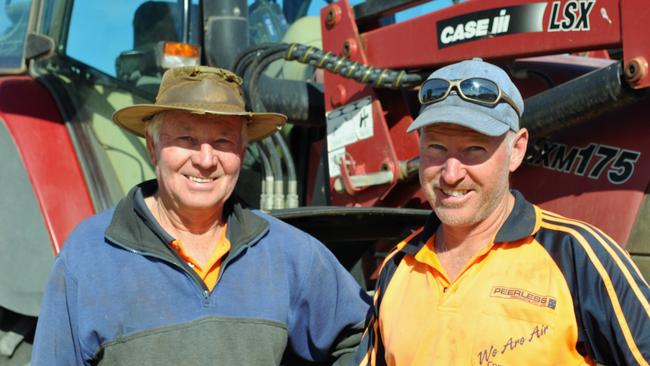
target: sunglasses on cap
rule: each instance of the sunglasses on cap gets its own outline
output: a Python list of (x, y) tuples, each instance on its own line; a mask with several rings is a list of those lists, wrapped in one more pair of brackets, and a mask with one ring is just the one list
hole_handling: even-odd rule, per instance
[(459, 97), (467, 101), (481, 105), (490, 106), (494, 106), (502, 101), (508, 103), (516, 112), (518, 116), (521, 116), (521, 112), (512, 99), (506, 95), (496, 83), (488, 79), (475, 77), (459, 80), (449, 80), (438, 78), (427, 79), (421, 86), (418, 95), (419, 100), (422, 105), (426, 105), (435, 103), (445, 99), (448, 97), (452, 89), (456, 88)]

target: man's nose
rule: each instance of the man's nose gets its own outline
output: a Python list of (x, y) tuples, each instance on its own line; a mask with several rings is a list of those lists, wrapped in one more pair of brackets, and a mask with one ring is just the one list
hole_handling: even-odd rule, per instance
[(216, 151), (213, 146), (208, 143), (202, 143), (199, 150), (194, 153), (192, 157), (192, 163), (204, 169), (208, 169), (213, 167), (217, 164), (217, 160)]
[(441, 177), (444, 182), (450, 185), (454, 185), (460, 182), (465, 177), (466, 171), (464, 166), (461, 161), (453, 157), (449, 157), (444, 163), (442, 167)]

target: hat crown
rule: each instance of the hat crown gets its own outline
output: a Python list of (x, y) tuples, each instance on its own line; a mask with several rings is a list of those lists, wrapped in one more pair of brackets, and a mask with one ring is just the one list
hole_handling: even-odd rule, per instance
[(523, 114), (524, 106), (523, 99), (518, 89), (514, 84), (506, 72), (500, 68), (490, 63), (482, 61), (479, 57), (474, 59), (462, 61), (439, 69), (433, 72), (427, 79), (438, 78), (449, 80), (460, 80), (475, 77), (487, 79), (496, 83), (502, 91), (505, 94), (513, 100), (518, 108)]
[(228, 70), (204, 66), (188, 66), (171, 69), (164, 73), (155, 104), (162, 105), (193, 107), (201, 107), (216, 112), (220, 111), (229, 112), (245, 112), (245, 105), (241, 88), (242, 79)]
[[(460, 125), (474, 130), (489, 136), (500, 136), (509, 130), (518, 131), (520, 127), (520, 120), (521, 116), (508, 102), (499, 103), (492, 105), (484, 105), (463, 99), (453, 90), (446, 98), (432, 103), (423, 105), (419, 115), (408, 128), (407, 133), (433, 124), (448, 123)], [(510, 98), (522, 114), (524, 107), (523, 100), (517, 88), (504, 70), (496, 66), (478, 59), (474, 59), (460, 62), (446, 66), (435, 71), (426, 80), (438, 78), (451, 81), (472, 78), (481, 78), (490, 80), (497, 84), (503, 94)]]
[(239, 116), (247, 120), (246, 126), (249, 141), (256, 141), (271, 135), (282, 127), (288, 118), (280, 113), (246, 111), (242, 88), (242, 79), (230, 71), (224, 69), (205, 66), (186, 66), (167, 70), (163, 75), (157, 96), (154, 104), (138, 104), (118, 109), (113, 115), (113, 121), (138, 136), (144, 137), (146, 124), (155, 115), (166, 111), (175, 110), (183, 111), (194, 114), (204, 114), (228, 116)]

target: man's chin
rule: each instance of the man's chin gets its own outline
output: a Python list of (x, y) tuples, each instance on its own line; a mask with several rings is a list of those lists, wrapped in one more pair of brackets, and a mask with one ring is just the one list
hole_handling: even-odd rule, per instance
[(193, 210), (199, 211), (214, 210), (218, 208), (224, 204), (218, 200), (210, 199), (201, 199), (194, 197), (188, 200), (184, 200), (181, 204), (182, 207), (187, 210)]
[(479, 221), (476, 216), (462, 211), (463, 210), (459, 208), (447, 207), (436, 207), (433, 211), (441, 222), (442, 224), (450, 226), (470, 226), (475, 224)]

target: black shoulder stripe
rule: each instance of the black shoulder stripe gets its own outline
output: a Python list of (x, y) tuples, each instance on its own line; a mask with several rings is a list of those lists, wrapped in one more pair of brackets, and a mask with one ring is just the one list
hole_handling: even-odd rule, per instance
[[(542, 222), (569, 228), (580, 234), (584, 239), (596, 256), (613, 278), (617, 276), (623, 276), (625, 281), (635, 289), (638, 295), (645, 293), (646, 297), (639, 296), (640, 300), (643, 299), (647, 300), (650, 290), (646, 281), (633, 263), (631, 258), (621, 246), (608, 236), (598, 229), (586, 223), (574, 220), (558, 217), (549, 217), (545, 215)], [(648, 316), (650, 316), (650, 306), (648, 309)]]
[(569, 219), (565, 217), (546, 211), (542, 211), (544, 217), (548, 219), (547, 221), (559, 224), (563, 223), (569, 227), (582, 228), (590, 232), (592, 236), (596, 237), (603, 244), (605, 248), (610, 247), (616, 254), (616, 255), (627, 269), (629, 271), (636, 274), (635, 279), (644, 282), (646, 286), (648, 286), (648, 282), (643, 276), (638, 268), (629, 255), (628, 252), (609, 236), (601, 230), (585, 222), (573, 219)]
[[(586, 347), (592, 343), (587, 338), (583, 317), (579, 316), (580, 312), (580, 306), (579, 299), (581, 298), (582, 290), (577, 284), (578, 283), (576, 270), (577, 268), (577, 262), (575, 258), (574, 247), (571, 242), (571, 238), (569, 234), (545, 229), (542, 227), (537, 232), (534, 239), (543, 246), (552, 258), (560, 270), (564, 277), (574, 300), (574, 310), (578, 327), (578, 342), (577, 349), (582, 352), (589, 355), (593, 355), (592, 347)], [(588, 272), (582, 272), (583, 276)]]
[(586, 342), (586, 351), (598, 363), (630, 364), (643, 363), (644, 359), (650, 356), (642, 354), (638, 342), (645, 353), (650, 352), (650, 308), (648, 304), (650, 290), (622, 250), (611, 240), (590, 225), (561, 217), (543, 214), (541, 227), (535, 238), (548, 252), (554, 260), (565, 277), (573, 297), (576, 316), (579, 328), (579, 342)]
[(401, 252), (411, 255), (415, 255), (426, 243), (429, 238), (434, 235), (437, 229), (440, 224), (440, 222), (436, 215), (432, 212), (427, 219), (425, 224), (419, 233), (411, 238), (401, 250)]
[(372, 311), (368, 314), (366, 322), (366, 331), (362, 338), (354, 364), (358, 365), (362, 362), (364, 357), (368, 357), (368, 363), (363, 366), (368, 366), (372, 364), (371, 360), (374, 352), (375, 362), (373, 366), (382, 366), (386, 365), (385, 356), (385, 350), (380, 330), (379, 322), (380, 306), (389, 283), (398, 266), (405, 254), (402, 250), (397, 250), (388, 256), (382, 267), (376, 286), (375, 297)]
[(601, 231), (589, 224), (579, 221), (556, 216), (552, 217), (543, 213), (543, 222), (564, 227), (569, 228), (580, 234), (586, 241), (599, 259), (604, 264), (613, 266), (613, 271), (620, 271), (630, 273), (630, 277), (626, 276), (631, 282), (643, 282), (647, 288), (647, 284), (630, 257), (622, 247), (612, 239)]

